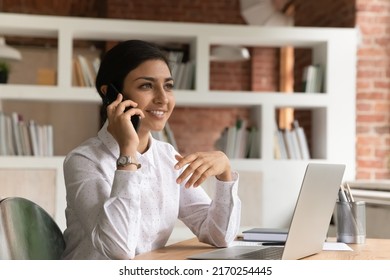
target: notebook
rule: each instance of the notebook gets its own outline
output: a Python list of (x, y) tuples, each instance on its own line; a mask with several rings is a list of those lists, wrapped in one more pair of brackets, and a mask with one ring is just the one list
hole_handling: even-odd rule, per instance
[(334, 208), (339, 188), (341, 184), (346, 165), (339, 164), (309, 163), (306, 169), (301, 187), (291, 221), (286, 241), (284, 246), (235, 246), (189, 256), (188, 259), (273, 259), (294, 260), (306, 257), (322, 251), (323, 245), (326, 239), (327, 233)]

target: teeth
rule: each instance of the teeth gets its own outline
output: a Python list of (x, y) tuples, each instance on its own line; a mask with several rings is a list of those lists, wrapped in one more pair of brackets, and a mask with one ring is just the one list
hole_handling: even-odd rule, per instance
[(162, 111), (154, 110), (149, 112), (151, 113), (158, 116), (161, 116), (165, 113)]

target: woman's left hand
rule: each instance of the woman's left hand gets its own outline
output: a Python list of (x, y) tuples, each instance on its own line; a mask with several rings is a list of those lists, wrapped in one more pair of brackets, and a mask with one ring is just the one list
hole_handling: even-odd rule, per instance
[(176, 182), (179, 184), (189, 177), (188, 181), (186, 183), (185, 187), (188, 188), (192, 186), (196, 187), (203, 183), (208, 177), (212, 176), (216, 176), (217, 179), (221, 181), (232, 181), (230, 162), (227, 156), (223, 152), (219, 151), (214, 151), (210, 152), (198, 152), (188, 155), (184, 157), (177, 155), (175, 157), (179, 162), (175, 165), (175, 169), (180, 169), (189, 164), (178, 178)]

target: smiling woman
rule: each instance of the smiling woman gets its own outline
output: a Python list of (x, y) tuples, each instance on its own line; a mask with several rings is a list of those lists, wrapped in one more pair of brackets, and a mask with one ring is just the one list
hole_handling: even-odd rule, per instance
[[(225, 154), (219, 151), (207, 152), (198, 152), (184, 156), (180, 155), (170, 144), (153, 139), (150, 132), (163, 129), (175, 107), (175, 101), (173, 93), (174, 84), (168, 62), (163, 52), (153, 44), (137, 40), (129, 40), (118, 44), (109, 51), (103, 59), (96, 79), (96, 88), (102, 99), (106, 115), (105, 122), (97, 136), (88, 140), (68, 154), (64, 163), (64, 172), (67, 195), (67, 228), (64, 233), (66, 247), (63, 259), (130, 259), (140, 253), (147, 252), (165, 246), (178, 218), (203, 242), (222, 247), (232, 242), (239, 230), (241, 205), (237, 195), (238, 183), (238, 174), (231, 170), (230, 163)], [(216, 177), (215, 194), (213, 201), (199, 186), (209, 177)], [(115, 97), (106, 102), (110, 84), (114, 84), (118, 91)], [(137, 131), (130, 120), (130, 118), (138, 114), (142, 119)]]

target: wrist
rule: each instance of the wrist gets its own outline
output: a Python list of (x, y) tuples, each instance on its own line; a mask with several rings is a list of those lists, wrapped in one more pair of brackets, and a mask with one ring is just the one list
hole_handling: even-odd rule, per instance
[(116, 164), (117, 162), (117, 169), (124, 170), (136, 170), (140, 168), (141, 166), (141, 165), (138, 161), (137, 157), (133, 155), (127, 155), (121, 154), (118, 158)]
[(232, 181), (233, 179), (232, 174), (230, 169), (228, 170), (227, 170), (219, 175), (214, 176), (220, 181), (225, 181), (223, 182)]

